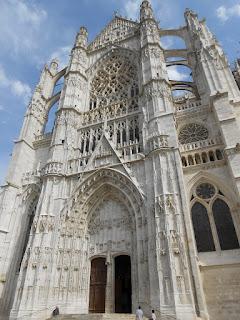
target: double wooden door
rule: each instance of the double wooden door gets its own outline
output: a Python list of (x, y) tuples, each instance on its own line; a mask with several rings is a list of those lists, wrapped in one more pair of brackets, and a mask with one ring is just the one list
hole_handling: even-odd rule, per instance
[(92, 259), (91, 266), (90, 289), (89, 310), (90, 313), (104, 313), (105, 311), (105, 299), (106, 289), (107, 271), (107, 267), (105, 263), (105, 258), (97, 258), (93, 260)]

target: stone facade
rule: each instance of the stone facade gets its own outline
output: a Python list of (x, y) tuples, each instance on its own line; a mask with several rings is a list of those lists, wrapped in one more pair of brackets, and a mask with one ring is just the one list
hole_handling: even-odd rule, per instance
[[(118, 255), (127, 255), (131, 258), (132, 312), (140, 304), (147, 315), (153, 307), (159, 319), (193, 320), (198, 319), (224, 320), (230, 316), (232, 320), (239, 318), (240, 272), (240, 164), (240, 93), (221, 47), (207, 27), (190, 9), (185, 12), (186, 25), (179, 29), (163, 30), (156, 21), (149, 1), (142, 1), (139, 23), (116, 16), (90, 45), (87, 32), (83, 26), (77, 35), (68, 66), (59, 72), (56, 60), (45, 66), (26, 113), (19, 138), (15, 145), (5, 184), (0, 190), (0, 319), (45, 319), (57, 304), (63, 314), (88, 313), (91, 261), (98, 257), (106, 258), (107, 274), (105, 312), (114, 312), (114, 261)], [(173, 81), (168, 79), (167, 66), (184, 65), (192, 70), (193, 82)], [(160, 40), (162, 36), (178, 36), (186, 42), (186, 49), (163, 50)], [(58, 100), (58, 106), (53, 133), (44, 133), (49, 111)], [(60, 78), (65, 78), (61, 92), (55, 93), (55, 85)], [(185, 90), (190, 93), (176, 97), (171, 93), (176, 90)]]

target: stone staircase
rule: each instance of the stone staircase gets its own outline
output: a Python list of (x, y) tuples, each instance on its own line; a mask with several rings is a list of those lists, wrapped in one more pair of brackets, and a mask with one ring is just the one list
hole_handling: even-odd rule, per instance
[[(91, 314), (75, 315), (77, 314), (61, 315), (49, 318), (48, 320), (135, 320), (136, 318), (134, 314), (118, 314), (114, 313), (116, 314)], [(146, 320), (148, 319), (144, 317), (144, 320)]]

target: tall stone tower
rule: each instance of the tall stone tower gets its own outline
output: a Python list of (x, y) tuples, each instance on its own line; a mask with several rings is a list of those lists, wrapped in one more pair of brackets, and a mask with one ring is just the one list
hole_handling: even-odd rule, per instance
[[(160, 320), (176, 319), (180, 320), (209, 319), (214, 320), (239, 319), (240, 269), (240, 93), (221, 47), (206, 25), (191, 9), (185, 12), (186, 25), (178, 29), (164, 30), (156, 22), (150, 2), (145, 0), (141, 3), (139, 23), (116, 16), (90, 44), (86, 27), (81, 27), (75, 41), (68, 66), (59, 72), (56, 60), (45, 66), (26, 112), (21, 133), (15, 145), (5, 184), (0, 190), (0, 319), (47, 319), (57, 304), (62, 314), (113, 313), (133, 314), (139, 304), (147, 316), (153, 308)], [(183, 65), (191, 69), (193, 82), (169, 80), (167, 67)], [(163, 36), (177, 36), (184, 40), (186, 48), (164, 50), (160, 42)], [(58, 105), (53, 131), (47, 134), (45, 129), (50, 109), (57, 101)], [(59, 93), (56, 84), (61, 77), (65, 83)], [(176, 90), (182, 90), (185, 94), (175, 95)]]

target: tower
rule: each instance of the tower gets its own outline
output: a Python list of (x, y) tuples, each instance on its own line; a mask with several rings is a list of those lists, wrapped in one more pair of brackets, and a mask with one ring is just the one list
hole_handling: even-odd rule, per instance
[[(84, 26), (79, 29), (72, 49), (68, 66), (58, 71), (58, 63), (55, 59), (43, 68), (40, 79), (27, 109), (19, 139), (16, 143), (6, 180), (0, 194), (0, 319), (43, 319), (48, 317), (57, 304), (62, 314), (113, 313), (134, 313), (136, 306), (141, 305), (146, 315), (154, 308), (159, 319), (226, 319), (229, 309), (234, 320), (238, 317), (240, 224), (239, 217), (239, 145), (240, 141), (239, 120), (240, 93), (221, 47), (204, 22), (200, 21), (195, 13), (188, 9), (185, 13), (186, 26), (176, 29), (162, 29), (157, 22), (150, 1), (143, 0), (140, 9), (140, 22), (135, 22), (116, 15), (113, 19), (92, 42), (88, 44), (88, 32)], [(180, 81), (169, 79), (167, 67), (183, 65), (191, 69), (193, 81)], [(177, 36), (184, 40), (186, 48), (164, 50), (160, 39), (165, 36)], [(45, 132), (49, 111), (56, 102), (58, 107), (52, 132)], [(64, 82), (61, 90), (56, 93), (56, 84), (61, 78)], [(227, 305), (231, 295), (231, 305), (219, 314), (220, 305)], [(183, 91), (184, 94), (174, 95), (174, 91)]]

